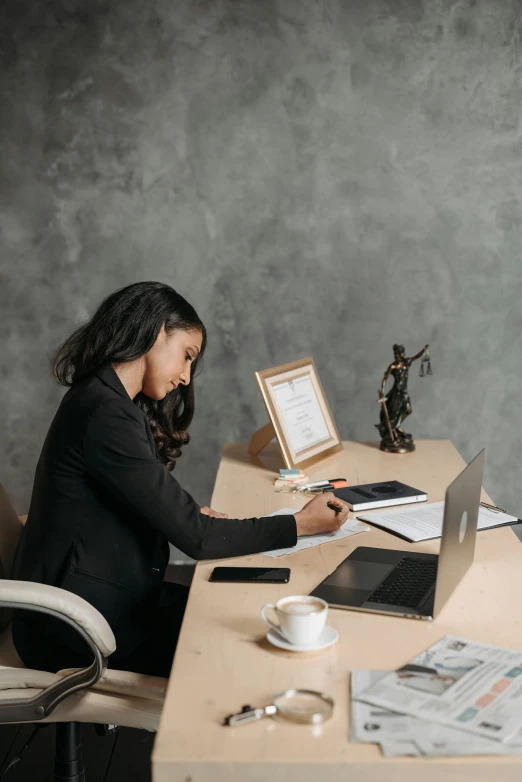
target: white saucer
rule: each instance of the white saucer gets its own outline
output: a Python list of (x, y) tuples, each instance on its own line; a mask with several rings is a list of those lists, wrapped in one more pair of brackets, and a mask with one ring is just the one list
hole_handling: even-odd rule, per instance
[(275, 646), (286, 650), (298, 652), (311, 651), (315, 651), (327, 648), (337, 642), (339, 636), (337, 630), (330, 626), (326, 625), (323, 631), (319, 637), (314, 643), (306, 645), (296, 645), (289, 642), (278, 632), (272, 629), (267, 634), (267, 640)]

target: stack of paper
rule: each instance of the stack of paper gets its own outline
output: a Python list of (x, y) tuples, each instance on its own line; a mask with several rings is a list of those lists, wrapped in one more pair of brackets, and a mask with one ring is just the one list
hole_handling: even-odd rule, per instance
[[(369, 531), (369, 527), (364, 526), (353, 520), (347, 520), (336, 532), (304, 536), (299, 537), (295, 546), (289, 548), (267, 551), (264, 554), (271, 557), (279, 557), (295, 553), (304, 549), (315, 547), (329, 542), (342, 540), (342, 539), (360, 532)], [(284, 508), (267, 515), (269, 516), (295, 514), (296, 509), (288, 508)]]
[(286, 486), (291, 487), (294, 485), (300, 485), (305, 483), (308, 479), (304, 472), (298, 469), (280, 469), (280, 474), (275, 481), (275, 486), (280, 490)]
[[(445, 504), (443, 501), (426, 505), (360, 514), (356, 518), (366, 521), (395, 534), (411, 542), (417, 542), (441, 537)], [(479, 510), (477, 525), (479, 531), (516, 523), (518, 521), (517, 517), (501, 512), (488, 509), (481, 506)]]
[(351, 741), (379, 743), (384, 755), (448, 756), (467, 755), (522, 755), (522, 713), (518, 705), (522, 692), (522, 653), (449, 636), (433, 646), (397, 671), (352, 671), (352, 698)]

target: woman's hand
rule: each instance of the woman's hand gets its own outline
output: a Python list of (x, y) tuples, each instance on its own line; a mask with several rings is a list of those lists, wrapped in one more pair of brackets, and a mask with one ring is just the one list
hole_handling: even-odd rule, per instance
[[(348, 518), (349, 510), (348, 506), (337, 498), (332, 492), (323, 492), (315, 497), (304, 506), (302, 510), (294, 514), (296, 519), (297, 529), (297, 536), (310, 535), (337, 531)], [(337, 512), (327, 507), (327, 503), (335, 504), (341, 511)]]
[(228, 518), (228, 514), (219, 512), (213, 510), (207, 506), (204, 506), (200, 508), (200, 512), (204, 514), (212, 517), (221, 518)]

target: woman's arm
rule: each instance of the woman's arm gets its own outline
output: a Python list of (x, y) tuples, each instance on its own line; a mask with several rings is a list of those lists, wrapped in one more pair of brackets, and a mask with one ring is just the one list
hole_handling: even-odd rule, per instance
[(131, 510), (159, 532), (172, 544), (194, 559), (209, 559), (237, 556), (293, 546), (297, 542), (296, 523), (294, 515), (263, 518), (238, 519), (216, 518), (201, 513), (200, 507), (156, 457), (152, 452), (148, 440), (144, 415), (132, 402), (118, 399), (103, 402), (97, 407), (87, 423), (84, 438), (84, 458), (88, 473)]

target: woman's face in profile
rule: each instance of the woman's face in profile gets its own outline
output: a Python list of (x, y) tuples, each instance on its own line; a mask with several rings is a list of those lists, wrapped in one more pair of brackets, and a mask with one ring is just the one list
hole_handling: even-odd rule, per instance
[(154, 345), (145, 355), (145, 371), (142, 392), (151, 399), (160, 400), (179, 385), (189, 385), (191, 378), (191, 367), (200, 351), (202, 342), (202, 333), (198, 330), (187, 331), (177, 330), (168, 335), (163, 326)]

